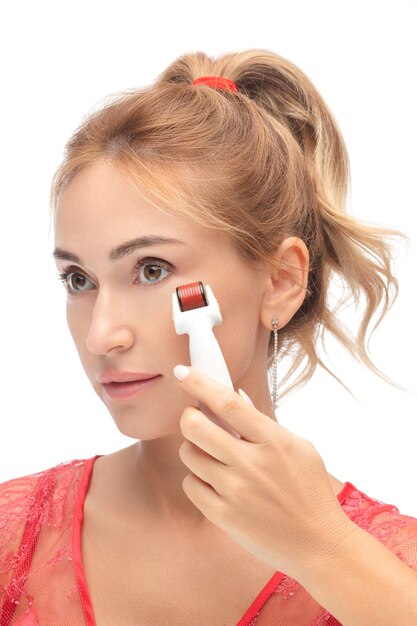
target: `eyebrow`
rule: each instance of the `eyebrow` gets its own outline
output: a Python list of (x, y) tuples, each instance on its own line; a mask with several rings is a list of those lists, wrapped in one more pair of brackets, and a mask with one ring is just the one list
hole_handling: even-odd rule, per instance
[[(170, 238), (153, 235), (147, 235), (126, 242), (111, 250), (109, 254), (109, 259), (112, 261), (116, 261), (140, 248), (160, 244), (170, 244), (175, 243), (180, 244), (184, 244), (185, 242), (174, 238)], [(65, 260), (83, 264), (82, 260), (75, 254), (56, 247), (52, 254), (55, 259)]]

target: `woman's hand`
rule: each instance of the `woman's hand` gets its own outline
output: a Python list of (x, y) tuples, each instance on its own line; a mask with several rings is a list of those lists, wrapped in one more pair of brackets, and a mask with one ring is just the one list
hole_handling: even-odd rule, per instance
[(189, 375), (180, 383), (188, 394), (192, 395), (241, 435), (240, 440), (209, 419), (197, 407), (185, 407), (180, 420), (180, 428), (186, 440), (180, 447), (179, 455), (184, 464), (191, 470), (182, 483), (185, 494), (207, 519), (224, 531), (251, 554), (289, 576), (299, 579), (304, 571), (320, 558), (325, 560), (335, 543), (346, 539), (353, 530), (352, 523), (345, 514), (334, 493), (322, 459), (311, 442), (292, 433), (255, 408), (234, 391), (212, 379), (199, 370), (189, 367)]

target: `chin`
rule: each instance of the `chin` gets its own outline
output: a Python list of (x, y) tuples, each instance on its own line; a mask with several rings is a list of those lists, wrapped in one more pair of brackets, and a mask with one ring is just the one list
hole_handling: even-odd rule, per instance
[(164, 424), (160, 421), (153, 420), (136, 414), (135, 415), (120, 417), (120, 415), (112, 415), (115, 424), (117, 428), (123, 435), (142, 441), (148, 441), (169, 438), (179, 438), (184, 439), (178, 421), (170, 427), (167, 423)]

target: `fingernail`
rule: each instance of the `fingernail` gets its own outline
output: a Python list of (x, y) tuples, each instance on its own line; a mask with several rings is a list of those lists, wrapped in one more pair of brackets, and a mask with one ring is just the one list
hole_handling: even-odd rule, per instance
[(254, 406), (253, 402), (252, 401), (249, 397), (243, 390), (239, 388), (238, 392), (242, 397), (245, 401), (253, 406)]
[(173, 372), (175, 376), (179, 381), (183, 381), (189, 374), (191, 370), (187, 367), (182, 365), (176, 365), (173, 370)]

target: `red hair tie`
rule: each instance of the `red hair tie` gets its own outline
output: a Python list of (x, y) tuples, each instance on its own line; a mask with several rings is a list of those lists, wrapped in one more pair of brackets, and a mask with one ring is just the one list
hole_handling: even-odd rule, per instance
[(227, 90), (234, 92), (238, 91), (237, 85), (230, 79), (224, 77), (216, 76), (203, 76), (196, 79), (192, 82), (192, 85), (204, 84), (212, 87)]

